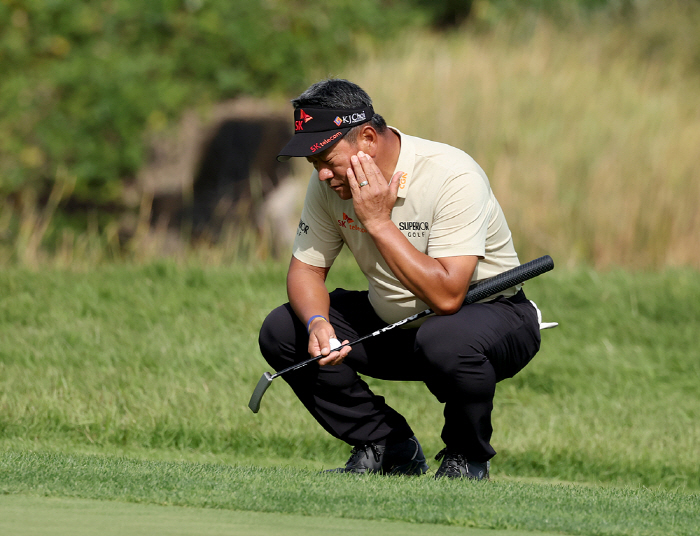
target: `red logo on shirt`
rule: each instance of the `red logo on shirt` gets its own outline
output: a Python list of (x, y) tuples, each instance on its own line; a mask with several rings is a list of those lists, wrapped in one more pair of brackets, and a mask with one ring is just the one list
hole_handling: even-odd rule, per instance
[(347, 224), (352, 223), (355, 221), (351, 218), (345, 213), (343, 213), (343, 218), (342, 220), (338, 220), (339, 225), (342, 227), (347, 228)]
[(367, 230), (354, 224), (355, 220), (351, 218), (345, 213), (343, 213), (343, 220), (338, 220), (339, 226), (354, 231), (358, 231), (366, 234)]

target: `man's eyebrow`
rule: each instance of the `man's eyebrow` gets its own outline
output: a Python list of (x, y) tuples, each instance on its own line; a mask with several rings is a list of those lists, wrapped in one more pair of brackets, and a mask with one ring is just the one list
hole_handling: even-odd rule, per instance
[(333, 157), (333, 155), (327, 156), (329, 157), (324, 158), (319, 155), (314, 156), (316, 157), (306, 157), (308, 162), (312, 163), (312, 164), (316, 161), (318, 161), (324, 163), (330, 163)]

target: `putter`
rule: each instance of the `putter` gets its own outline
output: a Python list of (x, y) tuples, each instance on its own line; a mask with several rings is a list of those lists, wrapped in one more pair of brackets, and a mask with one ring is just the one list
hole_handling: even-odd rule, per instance
[[(550, 256), (546, 255), (485, 280), (476, 283), (470, 287), (465, 297), (464, 304), (471, 304), (503, 291), (513, 286), (554, 269), (554, 262)], [(305, 360), (273, 374), (265, 372), (260, 379), (254, 390), (248, 405), (254, 413), (258, 413), (262, 397), (274, 379), (281, 375), (301, 368), (324, 357), (322, 354)], [(432, 309), (427, 309), (402, 320), (343, 345), (332, 347), (332, 351), (357, 344), (395, 328), (433, 314)], [(540, 323), (541, 330), (554, 327), (557, 323), (544, 324)]]

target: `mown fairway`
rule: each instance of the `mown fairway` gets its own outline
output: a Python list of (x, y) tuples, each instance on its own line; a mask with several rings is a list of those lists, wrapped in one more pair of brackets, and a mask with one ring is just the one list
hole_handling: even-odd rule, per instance
[(155, 534), (162, 536), (193, 534), (200, 536), (268, 536), (273, 533), (288, 536), (325, 536), (329, 534), (381, 534), (385, 536), (500, 536), (541, 536), (547, 533), (530, 531), (477, 529), (460, 526), (429, 525), (398, 521), (373, 521), (317, 516), (307, 516), (205, 508), (179, 507), (77, 499), (17, 495), (0, 497), (0, 508), (4, 514), (0, 522), (0, 532), (17, 536), (41, 535), (46, 536), (92, 536), (97, 533), (103, 536), (151, 536)]
[[(352, 512), (376, 510), (349, 501), (347, 509), (335, 506), (366, 492), (361, 501), (384, 503), (393, 496), (423, 500), (421, 509), (380, 510), (375, 518), (483, 527), (555, 530), (572, 533), (653, 534), (671, 527), (678, 534), (691, 534), (683, 518), (669, 518), (670, 511), (696, 518), (700, 483), (700, 398), (697, 388), (700, 371), (696, 342), (700, 296), (700, 275), (689, 269), (654, 274), (558, 269), (526, 284), (527, 295), (539, 303), (546, 320), (560, 321), (560, 328), (543, 333), (543, 350), (523, 373), (500, 384), (496, 396), (494, 445), (499, 453), (492, 463), (492, 486), (459, 488), (454, 509), (444, 512), (445, 492), (453, 483), (435, 487), (431, 479), (338, 480), (316, 477), (315, 471), (344, 464), (349, 448), (326, 435), (304, 412), (283, 381), (274, 381), (257, 416), (247, 408), (248, 397), (266, 366), (257, 349), (257, 330), (266, 312), (284, 300), (284, 264), (239, 265), (202, 269), (159, 263), (141, 268), (112, 266), (85, 273), (54, 271), (38, 273), (12, 267), (0, 273), (0, 444), (4, 453), (0, 493), (24, 493), (238, 509), (356, 517)], [(440, 450), (441, 407), (421, 384), (373, 382), (374, 387), (407, 416), (429, 456)], [(134, 481), (122, 468), (137, 459), (177, 463), (156, 468), (152, 479), (137, 480), (139, 491), (103, 495), (107, 482)], [(588, 497), (584, 503), (562, 509), (561, 519), (570, 519), (577, 507), (600, 513), (601, 526), (571, 521), (552, 527), (552, 507), (571, 495)], [(343, 261), (333, 269), (329, 287), (362, 288), (362, 275)], [(75, 453), (121, 456), (122, 462), (102, 462), (90, 456), (78, 459), (83, 472), (61, 469)], [(464, 493), (489, 497), (489, 509), (463, 510), (470, 499)], [(662, 497), (667, 509), (649, 517), (641, 513)], [(637, 512), (603, 530), (614, 511)], [(274, 488), (285, 497), (276, 507), (253, 499), (274, 496)], [(176, 483), (194, 478), (199, 478), (197, 494)], [(515, 494), (527, 498), (521, 511), (513, 510)], [(319, 506), (319, 498), (332, 492), (340, 495)], [(551, 487), (562, 480), (587, 486)], [(224, 464), (215, 470), (191, 463)], [(247, 489), (246, 495), (230, 495), (231, 489)], [(209, 501), (219, 493), (229, 499)], [(52, 457), (27, 453), (54, 453)]]
[[(269, 530), (261, 534), (297, 534), (302, 527), (314, 528), (328, 518), (327, 535), (333, 526), (354, 534), (365, 529), (375, 534), (378, 527), (349, 520), (401, 522), (396, 532), (407, 534), (451, 534), (444, 527), (476, 527), (516, 531), (511, 536), (520, 536), (522, 530), (578, 534), (642, 535), (653, 534), (695, 534), (700, 510), (699, 495), (650, 490), (504, 482), (465, 482), (415, 478), (371, 476), (322, 475), (304, 469), (236, 467), (222, 465), (143, 461), (93, 456), (40, 455), (29, 453), (0, 455), (0, 492), (32, 496), (100, 499), (106, 501), (273, 513), (279, 516), (261, 520)], [(215, 516), (205, 511), (190, 514), (190, 522), (199, 518), (205, 527), (211, 527)], [(127, 516), (128, 509), (110, 503), (104, 505), (103, 514), (111, 512), (119, 519)], [(176, 509), (169, 520), (164, 513), (150, 512), (149, 517), (163, 517), (167, 528), (183, 514)], [(54, 517), (50, 502), (33, 501), (34, 506)], [(0, 507), (22, 503), (0, 496)], [(69, 503), (65, 507), (79, 509), (81, 504)], [(291, 514), (307, 518), (283, 517), (278, 514)], [(406, 528), (406, 522), (417, 524), (411, 529)], [(185, 533), (204, 533), (191, 529)], [(390, 528), (380, 533), (393, 534)]]

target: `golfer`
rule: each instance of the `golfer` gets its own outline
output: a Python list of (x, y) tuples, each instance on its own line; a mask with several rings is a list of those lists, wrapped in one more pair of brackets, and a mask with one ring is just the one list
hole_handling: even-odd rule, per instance
[[(519, 372), (533, 357), (541, 346), (537, 310), (518, 285), (484, 302), (462, 305), (470, 284), (520, 265), (504, 215), (491, 189), (486, 174), (469, 155), (453, 147), (411, 136), (391, 127), (373, 110), (371, 98), (358, 86), (346, 80), (332, 79), (316, 83), (293, 101), (295, 134), (278, 156), (281, 161), (292, 157), (306, 158), (314, 167), (297, 231), (287, 277), (288, 303), (272, 311), (261, 327), (259, 342), (263, 357), (277, 372), (311, 356), (324, 355), (317, 366), (308, 366), (283, 376), (297, 396), (324, 429), (353, 447), (349, 461), (337, 472), (423, 475), (428, 468), (423, 451), (407, 420), (368, 387), (361, 375), (387, 380), (421, 381), (444, 406), (443, 449), (435, 458), (442, 461), (435, 477), (489, 479), (489, 460), (493, 457), (491, 416), (496, 383)], [(348, 247), (369, 283), (367, 291), (326, 290), (325, 278), (344, 245)], [(339, 351), (331, 349), (333, 343), (351, 341), (430, 307), (436, 315)]]

